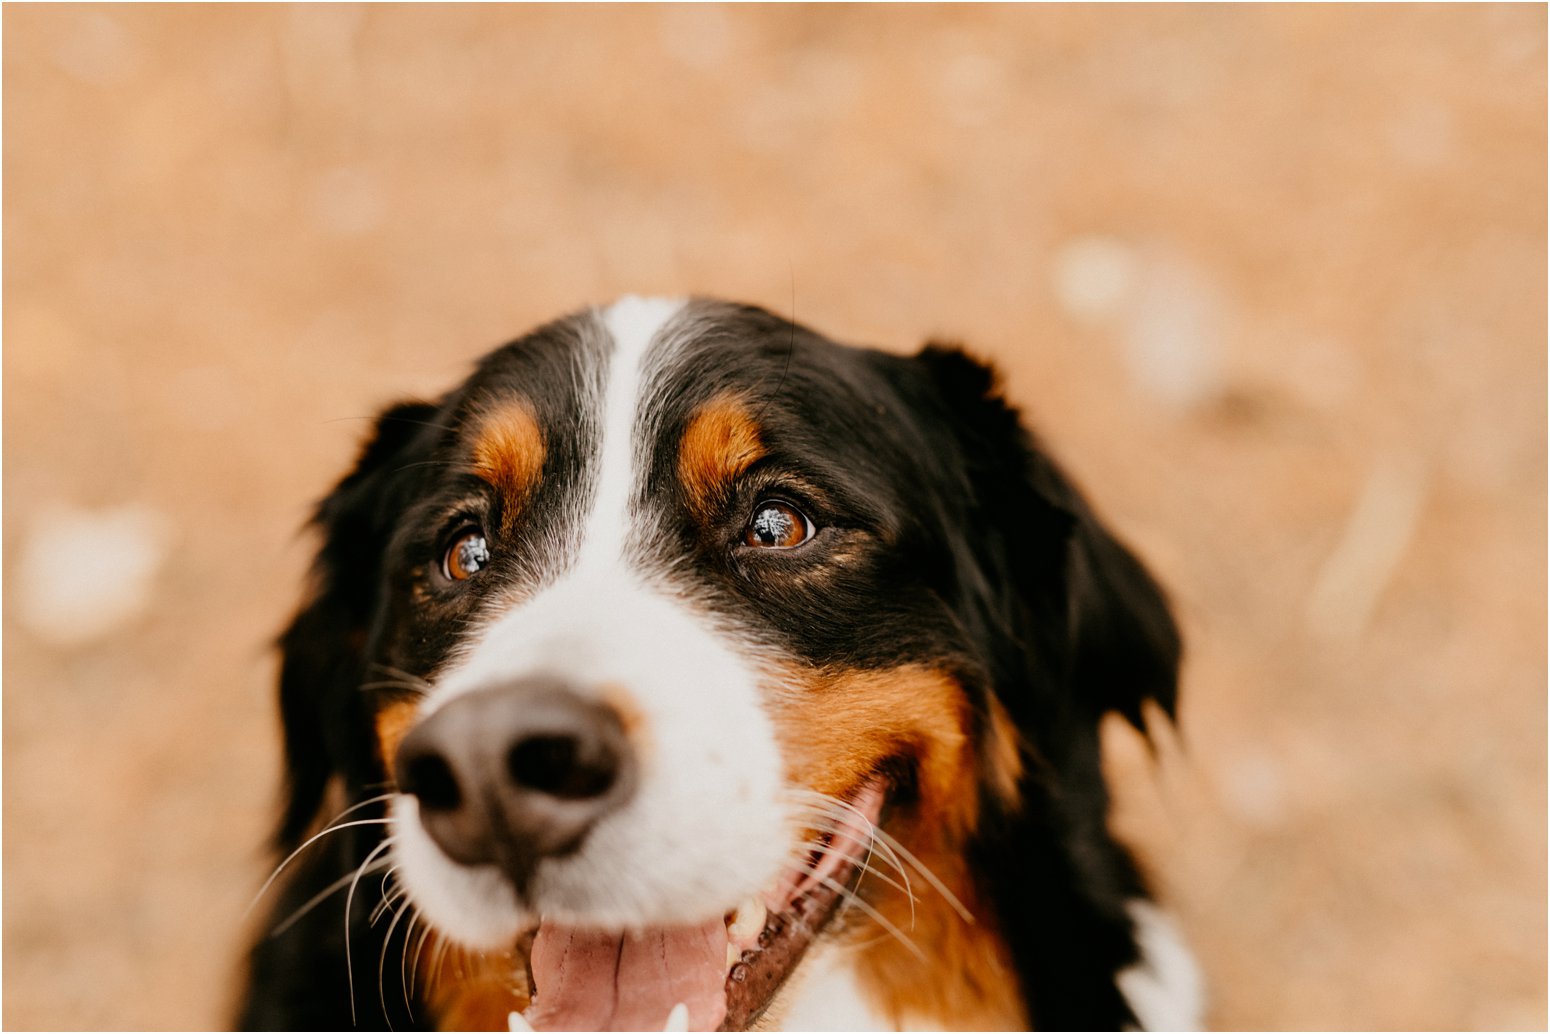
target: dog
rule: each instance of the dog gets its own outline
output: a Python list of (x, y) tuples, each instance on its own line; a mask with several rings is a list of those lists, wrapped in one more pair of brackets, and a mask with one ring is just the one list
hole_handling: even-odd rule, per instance
[(1194, 965), (1128, 852), (1108, 831), (1098, 723), (1113, 711), (1145, 733), (1148, 712), (1174, 719), (1181, 640), (1162, 591), (1000, 397), (994, 372), (956, 347), (930, 344), (913, 357), (845, 346), (759, 308), (716, 301), (629, 299), (555, 320), (494, 352), (442, 399), (388, 408), (354, 468), (315, 511), (322, 541), (308, 598), (281, 639), (280, 689), (287, 786), (267, 920), (251, 951), (239, 1024), (254, 1029), (428, 1028), (501, 1030), (1198, 1028), (1200, 1007)]

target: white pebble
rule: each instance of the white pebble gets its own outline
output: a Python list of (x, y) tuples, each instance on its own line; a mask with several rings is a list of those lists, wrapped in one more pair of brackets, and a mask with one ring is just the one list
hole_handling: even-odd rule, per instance
[(1163, 258), (1145, 265), (1127, 315), (1123, 337), (1125, 359), (1138, 385), (1158, 401), (1182, 409), (1205, 403), (1222, 392), (1224, 377), (1224, 342), (1230, 317), (1223, 293), (1202, 271), (1182, 261)]
[(96, 510), (56, 505), (44, 508), (36, 517), (19, 553), (13, 601), (21, 627), (54, 646), (77, 647), (111, 635), (148, 609), (152, 601), (156, 576), (164, 562), (173, 537), (169, 523), (162, 515), (142, 505), (132, 505)]
[(1068, 315), (1084, 321), (1094, 322), (1113, 317), (1123, 308), (1134, 289), (1137, 274), (1138, 260), (1132, 247), (1114, 238), (1096, 235), (1076, 237), (1062, 245), (1054, 256), (1053, 285), (1056, 298)]

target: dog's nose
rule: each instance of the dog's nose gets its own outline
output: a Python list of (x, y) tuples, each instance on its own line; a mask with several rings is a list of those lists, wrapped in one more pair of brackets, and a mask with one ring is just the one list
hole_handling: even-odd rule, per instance
[(399, 790), (418, 799), (420, 821), (429, 835), (450, 858), (467, 865), (494, 864), (503, 869), (522, 894), (538, 861), (576, 851), (587, 833), (602, 817), (628, 800), (635, 782), (635, 759), (615, 709), (582, 696), (555, 679), (539, 678), (468, 692), (447, 702), (407, 735), (398, 749), (394, 768)]

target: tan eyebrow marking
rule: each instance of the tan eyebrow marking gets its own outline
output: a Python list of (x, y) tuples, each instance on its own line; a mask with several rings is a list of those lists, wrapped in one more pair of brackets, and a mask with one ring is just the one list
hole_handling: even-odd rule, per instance
[(527, 400), (518, 400), (486, 413), (479, 419), (472, 446), (474, 473), (497, 489), (502, 495), (502, 521), (508, 528), (540, 481), (546, 454), (544, 435)]
[(726, 392), (701, 405), (689, 420), (681, 439), (678, 460), (678, 474), (687, 494), (691, 511), (702, 519), (710, 514), (734, 479), (765, 455), (758, 424), (748, 412), (740, 396)]

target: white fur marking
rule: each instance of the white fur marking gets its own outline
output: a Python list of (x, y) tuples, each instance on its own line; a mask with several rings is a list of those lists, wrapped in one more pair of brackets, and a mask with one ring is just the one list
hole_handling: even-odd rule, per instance
[(1170, 917), (1150, 902), (1137, 900), (1130, 903), (1129, 908), (1141, 957), (1139, 961), (1117, 975), (1116, 981), (1142, 1028), (1149, 1031), (1195, 1031), (1204, 1029), (1204, 1003), (1203, 982), (1195, 961)]
[(637, 454), (641, 451), (633, 437), (641, 401), (646, 356), (659, 331), (683, 308), (683, 300), (627, 298), (609, 307), (600, 317), (616, 345), (611, 359), (603, 406), (603, 434), (594, 496), (577, 561), (577, 568), (618, 562), (622, 557), (630, 524), (629, 511), (636, 482)]
[(773, 1011), (780, 1010), (777, 1029), (789, 1031), (893, 1031), (898, 1029), (867, 1002), (854, 969), (845, 958), (844, 950), (815, 944), (814, 949), (791, 976), (787, 986), (778, 992), (786, 1001), (778, 1001)]

